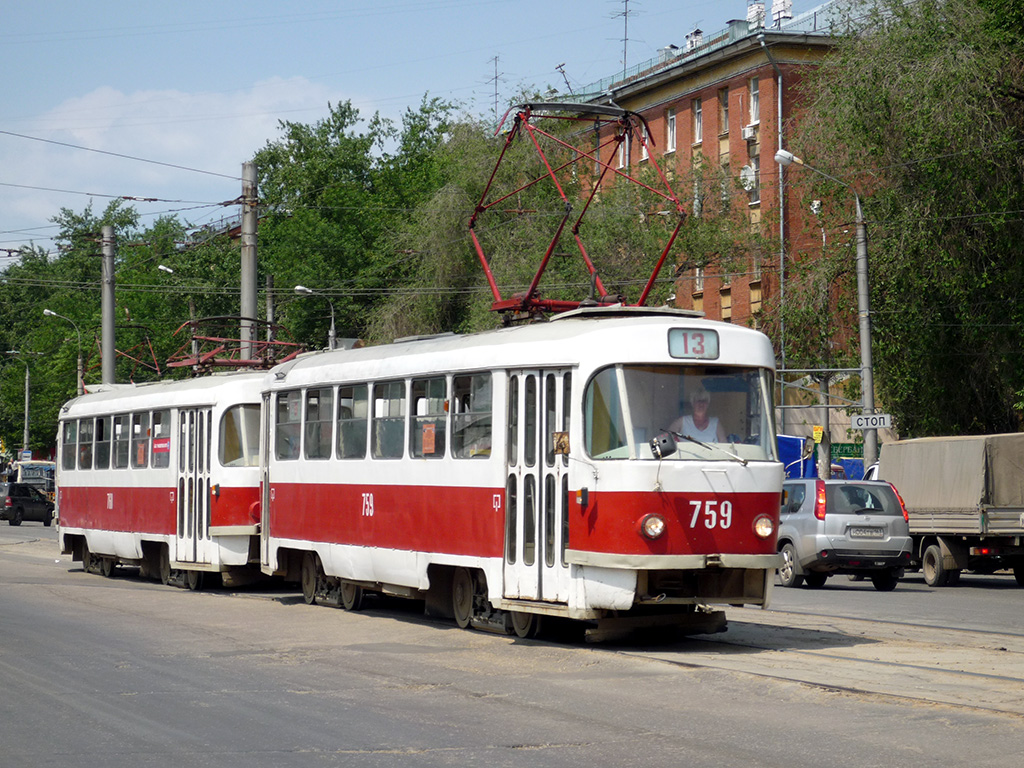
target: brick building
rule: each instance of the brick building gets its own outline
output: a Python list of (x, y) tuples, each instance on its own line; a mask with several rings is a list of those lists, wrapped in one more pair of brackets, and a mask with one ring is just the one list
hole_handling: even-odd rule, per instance
[[(773, 155), (786, 144), (785, 127), (800, 101), (796, 87), (805, 68), (822, 58), (831, 48), (830, 23), (837, 15), (831, 2), (795, 18), (790, 14), (791, 0), (773, 0), (767, 14), (764, 1), (749, 0), (744, 19), (730, 21), (725, 29), (709, 35), (696, 28), (687, 35), (684, 47), (665, 46), (654, 59), (587, 87), (577, 98), (590, 103), (614, 105), (643, 115), (649, 128), (652, 147), (623, 145), (613, 162), (618, 166), (643, 164), (652, 153), (685, 203), (690, 191), (683, 187), (696, 184), (692, 170), (697, 162), (718, 168), (722, 179), (734, 179), (738, 184), (723, 188), (723, 194), (742, 194), (749, 226), (772, 243), (773, 256), (752, 255), (742, 263), (708, 263), (704, 268), (682, 265), (678, 273), (676, 305), (703, 311), (709, 317), (757, 327), (764, 300), (779, 289), (778, 276), (784, 254), (791, 252), (790, 232), (796, 232), (800, 217), (787, 210), (787, 200), (780, 196), (779, 173)], [(699, 193), (694, 190), (690, 216), (701, 216)]]

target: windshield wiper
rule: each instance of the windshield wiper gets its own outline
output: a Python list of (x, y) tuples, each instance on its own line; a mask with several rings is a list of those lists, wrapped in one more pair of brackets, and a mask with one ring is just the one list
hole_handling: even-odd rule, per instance
[(713, 444), (705, 443), (690, 436), (667, 429), (662, 430), (676, 437), (691, 442), (708, 450), (717, 450), (740, 462), (744, 466), (748, 465), (748, 460), (732, 452), (717, 444)]

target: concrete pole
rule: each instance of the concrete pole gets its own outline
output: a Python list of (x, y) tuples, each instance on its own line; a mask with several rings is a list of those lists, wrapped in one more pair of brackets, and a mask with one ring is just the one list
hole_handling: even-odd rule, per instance
[(256, 166), (253, 162), (244, 162), (242, 176), (241, 262), (240, 281), (240, 307), (241, 321), (240, 336), (242, 343), (241, 356), (243, 360), (251, 360), (253, 353), (253, 343), (256, 339), (255, 326), (257, 307), (257, 184)]
[(115, 278), (114, 274), (116, 246), (114, 228), (108, 225), (102, 227), (101, 233), (102, 241), (101, 329), (101, 381), (105, 384), (115, 383), (116, 359), (115, 328)]
[[(856, 264), (861, 365), (862, 369), (862, 412), (866, 414), (874, 414), (874, 394), (871, 340), (872, 335), (871, 330), (867, 244), (867, 233), (860, 198), (854, 190), (856, 201)], [(864, 429), (864, 466), (865, 470), (877, 460), (878, 454), (877, 430), (874, 428)]]
[(29, 367), (26, 361), (22, 362), (26, 362), (25, 369), (24, 415), (23, 438), (23, 452), (29, 451), (30, 425), (30, 374)]

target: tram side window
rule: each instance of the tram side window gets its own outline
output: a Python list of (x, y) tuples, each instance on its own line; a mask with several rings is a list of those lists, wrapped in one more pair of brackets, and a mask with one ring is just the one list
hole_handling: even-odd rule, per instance
[(275, 454), (277, 459), (284, 460), (298, 459), (300, 454), (301, 422), (301, 393), (296, 391), (278, 393), (276, 401), (275, 442)]
[(138, 412), (131, 415), (131, 467), (136, 468), (145, 468), (148, 464), (148, 459), (150, 443), (149, 418), (149, 412)]
[(92, 418), (80, 419), (78, 423), (78, 469), (91, 469), (93, 462), (93, 440), (94, 422)]
[(410, 431), (410, 454), (417, 458), (444, 458), (446, 444), (445, 437), (447, 401), (446, 393), (447, 389), (444, 376), (436, 378), (413, 380), (411, 389), (412, 397), (412, 427)]
[(127, 468), (129, 463), (130, 443), (130, 416), (126, 414), (114, 416), (114, 468)]
[(258, 405), (249, 404), (233, 406), (227, 409), (221, 419), (218, 445), (220, 465), (233, 467), (244, 466), (259, 466), (259, 424), (260, 410)]
[(169, 410), (153, 411), (152, 418), (152, 466), (156, 468), (165, 468), (170, 466), (171, 446), (171, 419)]
[(305, 431), (304, 446), (305, 458), (310, 459), (330, 459), (332, 450), (333, 402), (333, 391), (330, 387), (306, 390)]
[(95, 421), (94, 440), (94, 463), (93, 465), (95, 469), (106, 469), (110, 467), (111, 449), (111, 416), (97, 417)]
[(70, 470), (75, 469), (77, 438), (77, 423), (74, 421), (64, 421), (62, 440), (62, 469)]
[(337, 443), (337, 454), (339, 459), (362, 459), (366, 456), (368, 402), (366, 385), (339, 386), (338, 395), (337, 428), (338, 432)]
[(459, 459), (474, 458), (485, 458), (490, 455), (492, 442), (492, 410), (491, 373), (457, 376), (453, 380), (452, 451), (454, 457)]
[(611, 452), (625, 448), (627, 444), (621, 398), (618, 383), (617, 371), (613, 366), (599, 372), (591, 381), (587, 388), (585, 403), (586, 448), (589, 454), (596, 458), (607, 458)]
[(405, 383), (401, 381), (376, 383), (373, 388), (373, 402), (374, 408), (372, 438), (372, 450), (374, 458), (402, 458), (404, 451), (405, 401)]

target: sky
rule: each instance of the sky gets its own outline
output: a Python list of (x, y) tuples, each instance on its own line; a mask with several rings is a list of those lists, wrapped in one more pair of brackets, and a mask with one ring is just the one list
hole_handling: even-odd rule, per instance
[[(144, 228), (161, 215), (173, 214), (196, 226), (237, 215), (238, 207), (221, 205), (241, 195), (241, 166), (260, 148), (280, 137), (280, 121), (314, 123), (328, 114), (328, 105), (350, 100), (365, 119), (377, 112), (397, 121), (407, 108), (416, 109), (425, 95), (458, 102), (469, 115), (484, 116), (502, 113), (522, 89), (577, 89), (623, 69), (652, 58), (667, 44), (684, 45), (686, 35), (697, 26), (707, 33), (724, 28), (728, 20), (746, 18), (747, 0), (312, 0), (301, 2), (186, 0), (162, 3), (121, 0), (34, 0), (30, 4), (6, 0), (0, 13), (0, 46), (6, 57), (0, 76), (0, 268), (10, 263), (9, 251), (31, 243), (51, 251), (57, 228), (51, 221), (63, 208), (100, 213), (114, 197), (130, 197)], [(794, 16), (820, 4), (821, 0), (793, 0)]]

